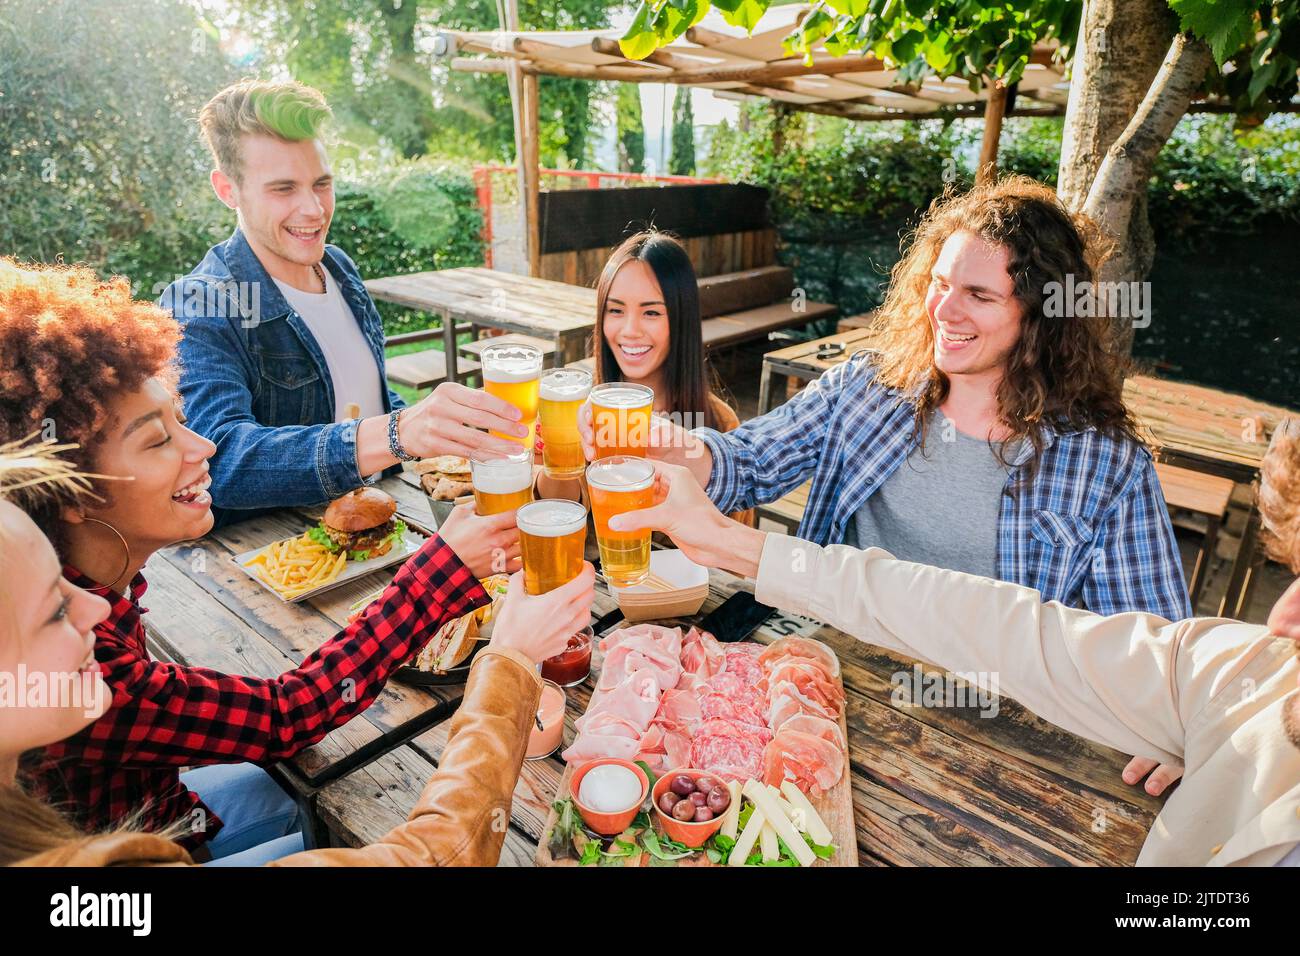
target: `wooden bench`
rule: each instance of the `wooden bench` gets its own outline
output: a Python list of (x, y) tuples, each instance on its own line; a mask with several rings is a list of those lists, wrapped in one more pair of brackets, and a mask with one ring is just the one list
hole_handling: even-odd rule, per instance
[(490, 345), (526, 345), (538, 349), (542, 354), (544, 368), (554, 367), (557, 354), (557, 349), (553, 341), (519, 333), (507, 333), (498, 335), (488, 335), (460, 345), (459, 349), (462, 355), (471, 356), (470, 364), (476, 364), (475, 360), (480, 360), (483, 349)]
[(1209, 563), (1213, 559), (1220, 529), (1227, 514), (1235, 482), (1229, 479), (1157, 462), (1155, 468), (1166, 504), (1169, 508), (1192, 512), (1205, 518), (1205, 529), (1189, 584), (1189, 595), (1194, 611), (1204, 587)]
[[(385, 358), (385, 372), (388, 380), (418, 391), (435, 387), (448, 379), (446, 355), (443, 350), (431, 347), (421, 351)], [(479, 377), (481, 370), (480, 363), (461, 358), (457, 364), (457, 380), (465, 384), (469, 379)]]
[[(1194, 609), (1204, 588), (1209, 563), (1213, 558), (1219, 533), (1229, 505), (1234, 485), (1231, 480), (1158, 463), (1155, 467), (1167, 508), (1191, 512), (1204, 517), (1205, 529), (1189, 584), (1189, 596)], [(783, 526), (787, 533), (794, 534), (802, 520), (812, 483), (807, 482), (776, 501), (758, 506), (755, 511), (759, 519), (767, 519)]]

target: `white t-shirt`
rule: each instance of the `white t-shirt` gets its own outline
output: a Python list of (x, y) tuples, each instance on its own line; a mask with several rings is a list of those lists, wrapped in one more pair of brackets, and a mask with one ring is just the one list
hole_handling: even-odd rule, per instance
[(325, 294), (304, 292), (277, 280), (276, 284), (288, 302), (299, 314), (313, 335), (325, 358), (335, 397), (334, 419), (339, 422), (347, 419), (346, 407), (350, 402), (359, 405), (361, 419), (384, 414), (382, 383), (368, 342), (332, 274), (322, 267), (327, 287)]

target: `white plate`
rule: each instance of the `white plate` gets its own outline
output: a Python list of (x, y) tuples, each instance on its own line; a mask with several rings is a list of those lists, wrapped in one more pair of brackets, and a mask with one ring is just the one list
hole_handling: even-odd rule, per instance
[[(350, 560), (346, 562), (343, 571), (334, 579), (288, 601), (290, 603), (297, 603), (365, 576), (370, 573), (405, 561), (423, 545), (426, 538), (408, 527), (402, 542), (384, 555), (359, 562)], [(271, 545), (267, 545), (235, 556), (234, 561), (249, 577), (271, 593), (285, 600), (257, 574), (257, 570), (245, 564)]]

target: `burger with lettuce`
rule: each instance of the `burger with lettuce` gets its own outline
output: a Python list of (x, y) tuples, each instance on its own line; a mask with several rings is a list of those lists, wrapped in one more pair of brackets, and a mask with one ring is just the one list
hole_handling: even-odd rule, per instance
[(396, 517), (396, 500), (376, 487), (363, 486), (333, 501), (328, 507), (321, 522), (310, 530), (307, 535), (332, 553), (347, 551), (349, 560), (363, 561), (387, 554), (394, 545), (401, 542), (406, 532), (406, 524)]

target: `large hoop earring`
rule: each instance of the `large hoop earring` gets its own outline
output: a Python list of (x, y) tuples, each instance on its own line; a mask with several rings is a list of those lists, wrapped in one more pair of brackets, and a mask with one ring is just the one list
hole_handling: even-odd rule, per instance
[(104, 521), (87, 516), (81, 515), (84, 521), (96, 524), (106, 528), (115, 535), (121, 544), (125, 554), (125, 559), (123, 565), (118, 574), (111, 579), (108, 583), (110, 587), (125, 574), (131, 563), (131, 555), (128, 543), (118, 530), (110, 524)]

